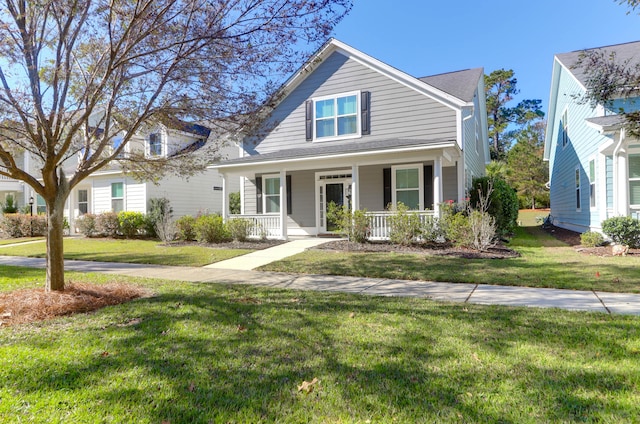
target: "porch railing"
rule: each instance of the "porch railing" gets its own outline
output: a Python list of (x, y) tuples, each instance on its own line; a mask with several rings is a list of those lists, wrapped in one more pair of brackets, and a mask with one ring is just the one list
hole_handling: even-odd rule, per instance
[(279, 215), (249, 214), (251, 215), (229, 215), (227, 219), (246, 219), (252, 221), (253, 224), (249, 233), (249, 238), (272, 238), (281, 236), (280, 223), (280, 219)]
[[(388, 240), (390, 235), (390, 224), (389, 217), (393, 216), (397, 213), (393, 211), (370, 211), (365, 214), (370, 218), (370, 233), (369, 240)], [(428, 219), (434, 215), (434, 211), (417, 211), (408, 213), (417, 214), (422, 224), (426, 223)]]

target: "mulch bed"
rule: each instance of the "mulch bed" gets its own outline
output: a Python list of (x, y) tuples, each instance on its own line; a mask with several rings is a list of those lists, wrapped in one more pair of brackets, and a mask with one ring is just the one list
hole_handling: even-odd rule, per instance
[[(543, 229), (548, 233), (557, 239), (575, 248), (576, 251), (585, 254), (604, 257), (613, 256), (611, 245), (600, 246), (596, 247), (587, 247), (581, 246), (580, 233), (558, 227), (552, 226), (551, 227)], [(629, 249), (626, 255), (640, 255), (640, 249)]]

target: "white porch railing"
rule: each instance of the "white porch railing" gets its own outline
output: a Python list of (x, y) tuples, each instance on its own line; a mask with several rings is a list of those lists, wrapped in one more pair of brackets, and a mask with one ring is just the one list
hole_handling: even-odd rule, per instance
[[(389, 217), (393, 216), (397, 213), (393, 211), (370, 211), (365, 214), (370, 218), (370, 231), (369, 240), (389, 240), (390, 226)], [(434, 211), (411, 211), (408, 213), (416, 214), (418, 215), (421, 223), (425, 224), (429, 218), (434, 216)]]
[(281, 236), (280, 223), (280, 219), (279, 215), (251, 214), (253, 215), (229, 215), (227, 219), (246, 219), (253, 222), (249, 235), (250, 238), (278, 238)]

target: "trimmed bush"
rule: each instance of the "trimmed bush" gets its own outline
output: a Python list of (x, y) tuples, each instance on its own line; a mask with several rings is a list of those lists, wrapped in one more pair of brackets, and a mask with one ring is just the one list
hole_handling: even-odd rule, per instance
[(625, 245), (631, 248), (640, 248), (640, 220), (629, 217), (612, 217), (602, 222), (602, 229), (605, 235), (611, 238), (616, 243)]
[(254, 224), (252, 220), (240, 218), (236, 218), (234, 219), (229, 219), (226, 224), (230, 237), (234, 240), (242, 242), (247, 240), (254, 226)]
[(194, 228), (197, 242), (217, 243), (229, 240), (230, 236), (222, 218), (220, 215), (202, 215), (196, 219)]
[(444, 233), (445, 239), (449, 241), (456, 246), (468, 246), (472, 244), (473, 240), (471, 229), (471, 225), (467, 216), (461, 212), (446, 215), (440, 220)]
[(96, 227), (98, 232), (105, 236), (110, 237), (114, 237), (118, 234), (119, 230), (119, 225), (118, 214), (114, 212), (106, 212), (101, 214), (97, 215), (96, 220)]
[(499, 178), (482, 177), (473, 179), (472, 188), (470, 195), (470, 204), (473, 209), (477, 209), (480, 202), (480, 197), (489, 191), (490, 183), (492, 188), (492, 192), (490, 196), (487, 211), (495, 220), (496, 231), (498, 235), (503, 236), (514, 231), (517, 225), (518, 212), (519, 204), (516, 191), (507, 184), (503, 179)]
[(117, 214), (118, 220), (118, 227), (120, 232), (124, 237), (129, 238), (133, 238), (137, 236), (144, 230), (145, 224), (145, 216), (142, 212), (126, 211), (122, 211)]
[(604, 239), (603, 235), (597, 232), (592, 231), (588, 231), (581, 234), (580, 237), (581, 241), (581, 245), (587, 247), (596, 247), (601, 245), (604, 243)]
[(82, 234), (87, 237), (92, 237), (98, 233), (97, 226), (96, 218), (97, 218), (95, 214), (85, 213), (87, 214), (82, 215), (76, 219), (76, 226), (78, 230)]
[(0, 229), (10, 237), (14, 238), (34, 236), (45, 236), (47, 229), (47, 218), (43, 215), (36, 215), (32, 216), (24, 214), (6, 214), (0, 217)]
[(395, 214), (389, 217), (390, 231), (389, 236), (390, 240), (393, 244), (397, 244), (407, 246), (415, 242), (421, 231), (421, 225), (419, 216), (415, 213), (409, 211), (408, 207), (401, 202), (397, 202)]
[(177, 219), (175, 223), (177, 234), (178, 239), (185, 241), (192, 241), (196, 239), (195, 226), (196, 220), (193, 216), (185, 215), (178, 219)]
[(24, 236), (23, 231), (24, 219), (24, 215), (12, 213), (12, 214), (6, 213), (0, 217), (0, 229), (11, 238), (18, 238)]

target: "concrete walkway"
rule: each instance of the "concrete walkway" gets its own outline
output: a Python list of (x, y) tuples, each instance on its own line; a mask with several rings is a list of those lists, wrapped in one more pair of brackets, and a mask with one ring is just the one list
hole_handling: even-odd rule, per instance
[[(640, 294), (607, 293), (603, 292), (545, 289), (469, 284), (458, 284), (423, 281), (408, 281), (387, 279), (318, 275), (306, 275), (213, 268), (177, 267), (81, 261), (67, 260), (64, 268), (70, 271), (93, 272), (203, 283), (221, 283), (254, 285), (266, 287), (351, 293), (369, 295), (419, 297), (441, 301), (496, 305), (537, 307), (600, 312), (611, 314), (625, 314), (640, 315)], [(0, 256), (0, 264), (17, 266), (45, 268), (45, 259), (4, 256)]]

